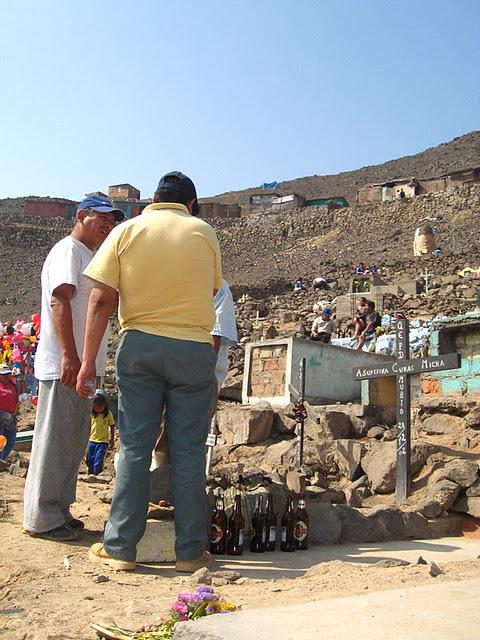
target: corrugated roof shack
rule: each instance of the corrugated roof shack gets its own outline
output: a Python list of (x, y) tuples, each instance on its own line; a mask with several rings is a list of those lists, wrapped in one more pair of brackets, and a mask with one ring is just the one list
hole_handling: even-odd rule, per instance
[(200, 217), (204, 219), (218, 218), (223, 219), (235, 219), (241, 217), (241, 207), (237, 205), (220, 203), (218, 202), (207, 202), (203, 203), (200, 203)]
[(474, 313), (443, 319), (434, 319), (430, 340), (430, 355), (436, 355), (457, 352), (462, 356), (462, 366), (458, 369), (442, 371), (422, 375), (421, 387), (423, 393), (435, 395), (474, 395), (480, 393), (480, 313)]
[(75, 217), (77, 202), (65, 199), (49, 198), (29, 198), (25, 200), (24, 211), (24, 215), (31, 216), (37, 216), (45, 218), (49, 218), (58, 217), (70, 219)]
[(272, 207), (273, 200), (280, 196), (276, 193), (267, 193), (263, 192), (250, 196), (249, 203), (249, 209), (251, 214), (261, 214), (267, 211), (271, 211)]
[(136, 200), (140, 200), (140, 190), (128, 183), (122, 183), (124, 184), (113, 185), (109, 186), (108, 195), (111, 200), (127, 200), (131, 199)]
[(279, 196), (272, 199), (272, 210), (275, 212), (287, 210), (291, 210), (303, 207), (305, 200), (302, 196), (294, 193), (289, 195), (283, 196)]
[(357, 193), (357, 203), (361, 204), (377, 202), (384, 202), (399, 199), (402, 191), (405, 197), (413, 197), (419, 194), (419, 182), (414, 178), (399, 178), (381, 183), (369, 184), (360, 188)]
[(439, 176), (418, 179), (414, 178), (401, 178), (395, 179), (381, 183), (369, 184), (362, 187), (357, 191), (357, 203), (361, 204), (379, 202), (383, 202), (398, 199), (402, 188), (406, 197), (410, 197), (462, 187), (480, 182), (480, 168), (467, 168)]

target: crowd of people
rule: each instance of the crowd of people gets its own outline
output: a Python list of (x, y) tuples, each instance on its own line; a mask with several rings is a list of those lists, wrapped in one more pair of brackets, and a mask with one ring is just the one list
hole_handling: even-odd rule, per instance
[(34, 373), (35, 356), (38, 344), (40, 328), (40, 318), (38, 314), (34, 314), (30, 322), (18, 321), (14, 323), (0, 324), (0, 435), (1, 439), (0, 448), (0, 460), (6, 460), (15, 445), (17, 432), (17, 421), (19, 401), (32, 401), (35, 405), (37, 401), (37, 383)]

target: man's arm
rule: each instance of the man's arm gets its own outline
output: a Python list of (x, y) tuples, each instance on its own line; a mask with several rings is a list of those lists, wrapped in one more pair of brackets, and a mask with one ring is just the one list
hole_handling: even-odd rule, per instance
[(92, 391), (85, 386), (86, 381), (96, 377), (96, 373), (95, 362), (99, 347), (106, 330), (110, 314), (114, 308), (117, 301), (117, 291), (110, 287), (99, 282), (95, 282), (95, 284), (90, 295), (87, 312), (84, 344), (82, 361), (80, 370), (78, 374), (76, 389), (79, 395), (83, 397), (88, 397)]
[(56, 336), (60, 346), (61, 354), (61, 374), (60, 379), (63, 384), (71, 389), (75, 388), (77, 377), (81, 364), (76, 347), (73, 332), (73, 324), (71, 306), (71, 300), (75, 292), (75, 286), (64, 283), (53, 290), (50, 303), (52, 314), (52, 320)]
[(218, 354), (220, 348), (221, 342), (221, 336), (217, 335), (212, 335), (213, 341), (213, 347), (216, 353)]

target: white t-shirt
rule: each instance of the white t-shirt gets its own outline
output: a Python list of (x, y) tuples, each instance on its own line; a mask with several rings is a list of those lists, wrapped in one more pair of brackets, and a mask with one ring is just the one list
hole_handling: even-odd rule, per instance
[(237, 344), (237, 332), (234, 301), (228, 283), (223, 279), (223, 285), (218, 291), (214, 298), (215, 313), (216, 315), (214, 327), (211, 333), (221, 337), (220, 347), (217, 356), (217, 362), (215, 372), (218, 388), (220, 389), (228, 374), (228, 355), (229, 347)]
[[(41, 304), (41, 329), (40, 338), (34, 365), (36, 378), (43, 381), (59, 379), (61, 374), (61, 351), (54, 329), (50, 304), (53, 291), (62, 284), (67, 284), (75, 286), (75, 292), (71, 300), (71, 306), (74, 338), (78, 356), (82, 358), (88, 301), (94, 282), (82, 274), (93, 257), (94, 253), (82, 243), (71, 236), (67, 236), (58, 242), (51, 250), (44, 263), (41, 276), (42, 295)], [(96, 361), (96, 370), (97, 376), (104, 376), (107, 350), (108, 334), (108, 328), (100, 345)]]

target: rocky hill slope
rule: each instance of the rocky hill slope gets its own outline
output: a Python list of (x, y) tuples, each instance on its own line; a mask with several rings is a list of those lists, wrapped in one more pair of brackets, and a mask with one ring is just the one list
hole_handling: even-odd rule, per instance
[[(369, 183), (381, 182), (400, 177), (410, 177), (423, 178), (442, 175), (452, 171), (478, 166), (480, 162), (480, 131), (475, 131), (411, 156), (407, 156), (377, 165), (364, 167), (357, 170), (326, 176), (316, 175), (280, 182), (277, 192), (284, 195), (294, 192), (308, 198), (334, 196), (345, 196), (350, 204), (355, 203), (356, 192), (360, 187)], [(250, 195), (259, 191), (258, 187), (221, 194), (205, 200), (217, 200), (225, 203), (238, 204), (244, 206), (248, 204)]]

